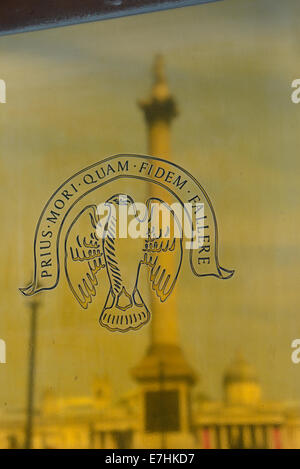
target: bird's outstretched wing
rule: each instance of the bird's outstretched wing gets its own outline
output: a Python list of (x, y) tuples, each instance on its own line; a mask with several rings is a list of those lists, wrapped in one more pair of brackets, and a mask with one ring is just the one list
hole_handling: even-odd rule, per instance
[[(149, 217), (148, 222), (148, 236), (144, 243), (142, 264), (149, 266), (150, 270), (150, 280), (152, 288), (163, 303), (172, 292), (176, 283), (181, 267), (183, 251), (182, 250), (182, 229), (180, 221), (174, 212), (168, 204), (156, 198), (149, 198), (147, 204)], [(169, 222), (165, 223), (160, 220), (157, 216), (156, 209), (159, 205), (164, 209), (165, 215), (169, 215)]]
[(75, 297), (82, 307), (86, 309), (96, 294), (96, 287), (98, 284), (98, 273), (105, 267), (105, 263), (102, 246), (102, 239), (98, 237), (96, 231), (97, 229), (98, 217), (96, 209), (96, 205), (89, 205), (81, 211), (72, 223), (68, 230), (65, 240), (65, 271), (67, 280), (70, 288)]

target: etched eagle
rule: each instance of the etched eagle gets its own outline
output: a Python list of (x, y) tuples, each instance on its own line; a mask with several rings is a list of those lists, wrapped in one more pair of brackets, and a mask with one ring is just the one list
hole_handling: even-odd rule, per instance
[[(73, 294), (82, 307), (86, 309), (96, 296), (98, 291), (101, 287), (101, 276), (107, 274), (110, 284), (105, 303), (99, 319), (100, 325), (110, 330), (123, 332), (139, 329), (150, 320), (150, 312), (139, 291), (139, 279), (141, 268), (144, 264), (149, 270), (149, 282), (156, 295), (163, 303), (173, 291), (181, 267), (182, 257), (182, 237), (175, 237), (174, 227), (180, 230), (181, 225), (176, 215), (168, 204), (155, 198), (149, 198), (146, 203), (146, 220), (141, 218), (134, 201), (129, 195), (117, 194), (108, 199), (104, 204), (107, 209), (107, 215), (102, 219), (96, 205), (89, 205), (80, 212), (70, 225), (65, 240), (65, 273), (70, 288)], [(130, 209), (136, 224), (146, 225), (146, 236), (139, 239), (123, 238), (118, 237), (120, 220), (119, 213), (122, 205), (126, 205)], [(153, 226), (153, 203), (161, 203), (169, 214), (171, 222), (166, 233), (159, 227)]]

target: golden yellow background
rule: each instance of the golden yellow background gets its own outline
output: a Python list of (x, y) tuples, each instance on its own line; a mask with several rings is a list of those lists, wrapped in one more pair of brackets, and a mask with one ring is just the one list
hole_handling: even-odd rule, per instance
[[(265, 395), (272, 399), (298, 400), (300, 388), (300, 367), (291, 363), (291, 341), (299, 336), (299, 234), (300, 106), (291, 103), (291, 81), (299, 76), (300, 30), (299, 26), (300, 6), (298, 0), (226, 0), (219, 3), (60, 29), (1, 38), (1, 77), (7, 84), (7, 104), (0, 106), (0, 196), (1, 202), (0, 335), (7, 343), (7, 365), (0, 365), (0, 410), (23, 409), (25, 403), (29, 317), (28, 300), (18, 292), (31, 278), (34, 229), (42, 208), (54, 190), (73, 173), (111, 154), (130, 152), (147, 153), (145, 123), (136, 103), (137, 99), (146, 95), (151, 83), (151, 66), (155, 53), (162, 52), (165, 56), (170, 87), (179, 105), (180, 114), (172, 126), (172, 158), (196, 177), (208, 192), (214, 205), (219, 223), (221, 265), (236, 270), (235, 276), (226, 282), (211, 278), (198, 279), (192, 275), (186, 258), (178, 285), (179, 313), (181, 341), (187, 357), (202, 378), (201, 390), (214, 398), (220, 398), (222, 373), (239, 348), (257, 370)], [(51, 387), (58, 395), (89, 395), (94, 375), (107, 374), (112, 381), (115, 394), (120, 395), (132, 386), (128, 371), (143, 357), (149, 338), (149, 326), (136, 333), (112, 334), (98, 326), (99, 310), (85, 311), (80, 308), (62, 281), (55, 290), (41, 295), (42, 306), (39, 315), (37, 359), (37, 406), (44, 390)]]

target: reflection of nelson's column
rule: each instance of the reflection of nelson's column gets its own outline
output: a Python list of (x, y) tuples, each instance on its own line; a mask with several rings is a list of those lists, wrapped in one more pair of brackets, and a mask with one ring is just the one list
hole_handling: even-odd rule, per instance
[[(179, 343), (177, 310), (176, 287), (165, 303), (161, 303), (152, 290), (151, 293), (151, 306), (152, 314), (150, 346), (143, 360), (133, 371), (133, 375), (140, 384), (142, 389), (143, 423), (142, 431), (147, 432), (147, 436), (143, 444), (147, 446), (147, 438), (149, 446), (179, 447), (185, 444), (188, 446), (190, 439), (190, 389), (195, 379), (194, 373), (186, 361)], [(158, 56), (155, 61), (154, 72), (154, 83), (150, 99), (140, 102), (140, 106), (144, 112), (148, 131), (148, 151), (150, 155), (170, 160), (170, 123), (177, 114), (175, 101), (171, 95), (165, 77), (162, 57)], [(149, 191), (151, 196), (159, 197), (166, 202), (174, 202), (166, 191), (155, 184), (150, 182)], [(168, 267), (172, 270), (172, 258)]]

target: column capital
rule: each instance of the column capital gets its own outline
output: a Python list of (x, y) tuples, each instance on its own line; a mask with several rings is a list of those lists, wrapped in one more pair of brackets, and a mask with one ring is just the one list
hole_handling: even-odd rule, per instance
[(159, 55), (155, 58), (153, 70), (154, 72), (154, 81), (150, 97), (144, 100), (139, 100), (139, 105), (144, 112), (147, 124), (151, 124), (156, 121), (161, 120), (170, 123), (173, 118), (177, 116), (178, 112), (176, 103), (170, 92), (165, 74), (165, 73), (163, 56)]

